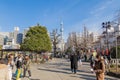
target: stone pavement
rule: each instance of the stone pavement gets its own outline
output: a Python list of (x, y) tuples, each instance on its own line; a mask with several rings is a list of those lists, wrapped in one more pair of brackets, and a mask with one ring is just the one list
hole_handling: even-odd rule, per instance
[[(90, 72), (90, 68), (89, 63), (82, 63), (84, 64), (80, 67), (79, 68), (77, 74), (72, 74), (70, 70), (70, 64), (69, 60), (63, 59), (56, 59), (52, 60), (44, 64), (37, 64), (39, 65), (35, 64), (32, 64), (31, 66), (32, 76), (30, 80), (91, 80), (95, 80), (95, 74)], [(120, 79), (114, 78), (115, 77), (106, 76), (105, 80), (120, 80)], [(20, 80), (29, 80), (28, 78), (23, 78)]]

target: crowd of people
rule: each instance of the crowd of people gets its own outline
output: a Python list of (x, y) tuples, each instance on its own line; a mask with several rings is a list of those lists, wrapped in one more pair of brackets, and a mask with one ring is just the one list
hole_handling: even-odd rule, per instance
[[(3, 80), (12, 80), (13, 76), (15, 77), (15, 80), (20, 80), (22, 76), (23, 78), (26, 77), (31, 78), (31, 63), (36, 62), (38, 65), (39, 61), (39, 55), (37, 54), (28, 54), (30, 55), (22, 54), (22, 53), (15, 55), (17, 54), (12, 54), (10, 53), (6, 55), (5, 58), (1, 58), (0, 61), (0, 72), (2, 72), (1, 76), (0, 74), (0, 79)], [(104, 55), (101, 53), (99, 53), (95, 50), (94, 49), (90, 55), (90, 58), (89, 59), (91, 68), (91, 72), (96, 74), (96, 80), (104, 80), (105, 66), (107, 64), (105, 55)], [(85, 53), (86, 52), (79, 51), (81, 52), (77, 51), (73, 51), (70, 56), (71, 65), (71, 69), (72, 73), (76, 74), (77, 73), (78, 65), (82, 65), (82, 60), (84, 57), (84, 61), (87, 61), (87, 57)], [(43, 58), (47, 60), (46, 61), (50, 58), (48, 57), (47, 57), (44, 55), (43, 54)], [(28, 72), (28, 76), (26, 76), (26, 72)], [(13, 74), (14, 72), (14, 76)]]
[[(31, 53), (27, 53), (23, 52), (25, 53), (19, 52), (21, 53), (7, 53), (3, 55), (4, 56), (0, 58), (0, 72), (4, 72), (2, 73), (4, 74), (0, 75), (0, 80), (13, 80), (11, 79), (17, 80), (21, 80), (19, 79), (24, 78), (26, 77), (30, 79), (32, 74), (31, 73), (31, 63), (38, 63), (36, 64), (42, 63), (46, 61), (48, 61), (48, 59), (52, 59), (51, 56), (48, 56), (47, 53), (37, 54), (38, 53), (33, 53), (29, 52)], [(26, 74), (26, 73), (28, 73), (27, 77)]]
[[(90, 61), (91, 72), (96, 74), (96, 80), (104, 80), (104, 76), (106, 71), (105, 69), (105, 65), (107, 65), (107, 62), (105, 62), (110, 60), (108, 58), (106, 61), (106, 55), (102, 55), (102, 53), (99, 53), (95, 50), (93, 50), (90, 55), (89, 61)], [(82, 58), (84, 57), (84, 61), (87, 61), (86, 57), (88, 56), (85, 56), (87, 54), (84, 54), (84, 55), (83, 57), (81, 52), (79, 52), (75, 51), (71, 53), (70, 57), (71, 65), (71, 69), (72, 73), (76, 74), (77, 72), (77, 71), (79, 64), (81, 65), (82, 64), (81, 59)]]
[[(16, 56), (10, 53), (8, 54), (7, 54), (5, 58), (1, 58), (0, 61), (0, 71), (4, 74), (0, 75), (0, 79), (3, 80), (12, 80), (13, 78), (14, 77), (15, 77), (15, 80), (20, 80), (22, 76), (23, 78), (26, 77), (26, 72), (28, 72), (29, 76), (28, 76), (30, 79), (31, 75), (30, 65), (31, 63), (30, 56), (28, 55), (19, 54)], [(13, 74), (14, 72), (14, 75)]]

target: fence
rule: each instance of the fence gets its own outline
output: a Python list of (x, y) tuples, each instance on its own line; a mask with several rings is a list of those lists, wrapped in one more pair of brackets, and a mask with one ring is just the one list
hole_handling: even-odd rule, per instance
[[(112, 59), (111, 62), (112, 64), (116, 64), (116, 59)], [(117, 59), (117, 63), (120, 64), (120, 59)]]

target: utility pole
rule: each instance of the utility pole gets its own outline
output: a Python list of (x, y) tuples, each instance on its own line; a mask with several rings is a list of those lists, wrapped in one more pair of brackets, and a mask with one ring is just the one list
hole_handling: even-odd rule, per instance
[[(116, 72), (118, 72), (118, 44), (117, 41), (118, 43), (117, 39), (118, 35), (116, 34), (120, 32), (119, 29), (116, 28), (115, 34), (116, 33), (115, 35), (116, 39)], [(115, 22), (112, 23), (117, 24), (118, 28), (120, 25), (120, 24)]]
[[(116, 34), (120, 32), (118, 28), (118, 32), (117, 30), (115, 31), (116, 35), (115, 33), (116, 41), (116, 72), (118, 72), (118, 58), (117, 60), (118, 56), (118, 45), (117, 41), (118, 43), (117, 39), (118, 35)], [(118, 25), (119, 28), (119, 24), (118, 23), (114, 23)]]
[(106, 34), (106, 45), (109, 51), (109, 47), (108, 34), (108, 28), (109, 30), (111, 26), (110, 25), (110, 21), (106, 22), (104, 22), (102, 23), (102, 27), (106, 29), (105, 33), (102, 34)]
[(117, 52), (118, 54), (117, 45), (117, 33), (116, 36), (116, 73), (118, 70), (118, 63), (117, 60), (118, 62), (117, 57)]
[[(108, 35), (108, 29), (110, 29), (111, 25), (109, 20), (108, 22), (104, 22), (102, 23), (102, 27), (105, 28), (106, 31), (102, 34), (106, 34), (106, 45), (107, 49), (105, 50), (108, 50), (108, 52), (106, 54), (107, 58), (110, 54), (108, 54), (109, 52), (109, 46)], [(110, 69), (110, 62), (108, 65), (108, 72)]]

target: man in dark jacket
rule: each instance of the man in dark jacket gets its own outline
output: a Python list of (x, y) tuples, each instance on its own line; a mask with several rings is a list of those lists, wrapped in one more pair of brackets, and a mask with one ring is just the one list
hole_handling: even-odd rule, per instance
[(71, 69), (72, 73), (76, 74), (78, 66), (78, 57), (76, 53), (72, 54), (70, 57), (71, 65)]

